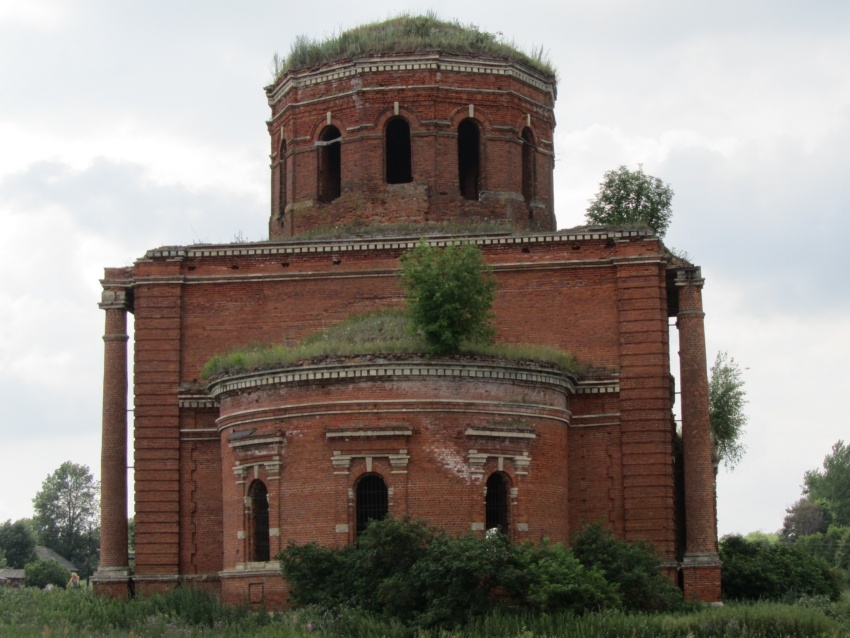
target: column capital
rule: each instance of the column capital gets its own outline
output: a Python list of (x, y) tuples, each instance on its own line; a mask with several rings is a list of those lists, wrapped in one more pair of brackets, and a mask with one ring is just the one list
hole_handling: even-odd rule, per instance
[(677, 287), (689, 286), (701, 288), (703, 287), (705, 281), (701, 274), (701, 268), (697, 266), (692, 266), (676, 269), (676, 276), (674, 282)]
[(101, 300), (98, 305), (100, 309), (105, 310), (115, 309), (122, 310), (132, 310), (132, 296), (128, 290), (123, 288), (117, 289), (113, 288), (102, 290)]

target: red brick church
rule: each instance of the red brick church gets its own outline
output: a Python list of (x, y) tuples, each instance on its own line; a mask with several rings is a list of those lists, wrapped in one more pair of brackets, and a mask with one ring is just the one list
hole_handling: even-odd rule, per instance
[[(226, 602), (284, 605), (286, 590), (274, 555), (291, 540), (339, 546), (354, 542), (367, 520), (387, 514), (422, 519), (460, 535), (499, 526), (516, 541), (548, 539), (565, 542), (587, 522), (603, 521), (619, 538), (651, 541), (663, 557), (665, 569), (691, 599), (719, 600), (720, 583), (700, 269), (674, 258), (651, 230), (591, 228), (556, 230), (553, 201), (555, 75), (521, 56), (429, 50), (371, 53), (287, 69), (266, 91), (270, 108), (271, 208), (268, 242), (155, 247), (128, 268), (106, 268), (100, 307), (105, 310), (101, 552), (96, 588), (125, 596), (129, 580), (141, 595), (185, 584), (214, 590)], [(398, 261), (423, 235), (436, 246), (464, 240), (480, 247), (496, 278), (495, 337), (501, 342), (545, 344), (574, 353), (586, 371), (575, 375), (527, 362), (409, 356), (322, 361), (227, 376), (207, 385), (198, 379), (211, 356), (258, 343), (290, 344), (354, 315), (404, 305)], [(135, 565), (130, 570), (127, 542), (127, 312), (134, 313), (134, 367)], [(668, 329), (670, 316), (679, 330), (682, 438), (677, 442)], [(340, 229), (334, 239), (318, 239), (326, 228)]]

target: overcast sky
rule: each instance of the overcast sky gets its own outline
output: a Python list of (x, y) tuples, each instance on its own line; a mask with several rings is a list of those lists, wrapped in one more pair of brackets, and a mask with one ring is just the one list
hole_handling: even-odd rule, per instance
[(742, 366), (749, 398), (745, 458), (735, 472), (721, 471), (718, 484), (719, 533), (778, 530), (787, 507), (799, 497), (804, 471), (818, 467), (837, 439), (850, 439), (846, 402), (850, 394), (850, 301), (845, 240), (850, 232), (850, 8), (848, 0), (655, 0), (534, 0), (518, 4), (500, 0), (393, 4), (391, 9), (367, 9), (367, 3), (203, 0), (187, 1), (0, 0), (0, 252), (7, 274), (0, 282), (0, 521), (32, 516), (31, 501), (45, 477), (66, 460), (88, 465), (99, 479), (103, 313), (97, 306), (104, 266), (126, 266), (157, 245), (266, 239), (269, 195), (266, 86), (273, 53), (285, 55), (297, 34), (318, 38), (405, 10), (436, 13), (514, 40), (520, 48), (544, 47), (560, 76), (557, 108), (555, 194), (559, 228), (577, 226), (606, 169), (640, 165), (675, 188), (674, 215), (666, 244), (685, 251), (703, 268), (708, 357), (727, 350)]

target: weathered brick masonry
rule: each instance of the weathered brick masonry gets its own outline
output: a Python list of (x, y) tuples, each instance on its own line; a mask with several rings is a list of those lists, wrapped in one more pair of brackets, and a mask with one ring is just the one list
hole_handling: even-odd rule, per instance
[[(681, 266), (650, 231), (591, 229), (555, 232), (551, 197), (554, 80), (516, 62), (468, 59), (433, 53), (372, 58), (286, 74), (267, 91), (272, 109), (272, 205), (269, 242), (153, 249), (128, 269), (106, 269), (102, 307), (106, 312), (104, 399), (102, 549), (97, 588), (116, 594), (130, 575), (125, 544), (126, 364), (126, 311), (134, 312), (136, 591), (159, 591), (187, 581), (220, 593), (225, 601), (284, 605), (286, 591), (273, 555), (290, 540), (339, 546), (353, 541), (368, 508), (425, 519), (457, 534), (500, 526), (516, 540), (568, 539), (587, 522), (602, 521), (623, 539), (648, 539), (660, 550), (671, 578), (681, 569), (686, 596), (717, 601), (719, 581), (699, 268)], [(304, 240), (298, 234), (322, 226), (483, 221), (504, 223), (514, 231), (431, 236), (435, 244), (469, 240), (480, 247), (498, 282), (494, 324), (500, 342), (546, 344), (572, 352), (590, 368), (576, 377), (539, 365), (475, 360), (365, 357), (225, 378), (208, 387), (198, 382), (202, 366), (212, 355), (258, 343), (291, 343), (358, 313), (404, 306), (398, 273), (399, 258), (417, 242), (417, 232), (370, 239)], [(677, 508), (668, 322), (676, 315), (681, 335), (683, 412), (684, 504)]]

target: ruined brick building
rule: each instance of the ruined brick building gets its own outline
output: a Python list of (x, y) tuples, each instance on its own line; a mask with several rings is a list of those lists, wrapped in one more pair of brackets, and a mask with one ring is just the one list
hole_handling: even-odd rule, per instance
[[(339, 546), (353, 542), (367, 519), (384, 514), (420, 518), (458, 534), (501, 526), (514, 540), (567, 540), (586, 522), (603, 521), (619, 538), (651, 540), (690, 599), (719, 600), (720, 589), (700, 270), (675, 259), (649, 230), (591, 228), (556, 231), (552, 192), (555, 82), (553, 75), (520, 58), (428, 52), (380, 53), (287, 70), (266, 92), (271, 110), (271, 211), (268, 242), (163, 247), (150, 250), (130, 268), (106, 268), (101, 306), (106, 315), (103, 415), (101, 559), (96, 588), (124, 595), (130, 575), (137, 592), (160, 591), (184, 582), (212, 589), (228, 602), (282, 603), (286, 592), (274, 555), (291, 540)], [(435, 222), (452, 222), (459, 231), (428, 236), (437, 245), (463, 239), (479, 246), (498, 280), (494, 327), (501, 342), (546, 344), (571, 352), (593, 372), (573, 375), (518, 362), (407, 357), (318, 363), (227, 377), (207, 386), (198, 381), (201, 368), (211, 356), (254, 343), (290, 343), (358, 313), (405, 305), (398, 276), (399, 260)], [(130, 574), (127, 546), (127, 312), (134, 313), (134, 364), (135, 567)], [(679, 330), (682, 442), (677, 448), (668, 334), (670, 316)], [(311, 240), (308, 230), (390, 226), (383, 235)], [(472, 222), (493, 222), (490, 232), (461, 230)]]

